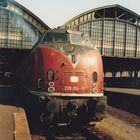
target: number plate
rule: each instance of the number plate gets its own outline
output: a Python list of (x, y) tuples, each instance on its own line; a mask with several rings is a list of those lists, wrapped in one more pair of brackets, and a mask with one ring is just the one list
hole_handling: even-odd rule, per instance
[(71, 76), (70, 78), (70, 82), (74, 83), (78, 83), (79, 80), (77, 76)]
[(84, 90), (84, 89), (83, 85), (82, 87), (72, 86), (65, 86), (64, 89), (66, 91), (75, 91)]

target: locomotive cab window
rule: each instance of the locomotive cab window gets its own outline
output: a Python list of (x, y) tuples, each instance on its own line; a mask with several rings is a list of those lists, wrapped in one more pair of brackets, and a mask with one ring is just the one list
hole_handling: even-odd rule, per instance
[(64, 42), (68, 41), (67, 33), (51, 32), (47, 32), (43, 38), (42, 41), (43, 43), (56, 42)]
[(67, 34), (65, 33), (53, 33), (53, 38), (55, 42), (64, 42), (68, 40), (67, 38)]
[(48, 32), (43, 38), (42, 42), (44, 43), (51, 42), (53, 41), (52, 32)]

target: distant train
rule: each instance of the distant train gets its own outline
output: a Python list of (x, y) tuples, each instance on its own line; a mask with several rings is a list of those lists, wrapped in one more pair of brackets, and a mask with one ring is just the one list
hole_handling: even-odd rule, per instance
[(103, 116), (106, 108), (106, 99), (103, 92), (104, 86), (103, 75), (103, 67), (101, 55), (95, 47), (87, 34), (76, 31), (67, 30), (61, 29), (53, 29), (47, 31), (40, 40), (35, 46), (28, 57), (24, 61), (20, 66), (18, 71), (18, 75), (20, 82), (24, 88), (31, 97), (32, 101), (31, 102), (37, 106), (41, 110), (40, 117), (41, 122), (51, 125), (63, 123), (72, 124), (76, 124), (80, 125), (87, 124), (92, 121), (96, 121), (100, 120)]

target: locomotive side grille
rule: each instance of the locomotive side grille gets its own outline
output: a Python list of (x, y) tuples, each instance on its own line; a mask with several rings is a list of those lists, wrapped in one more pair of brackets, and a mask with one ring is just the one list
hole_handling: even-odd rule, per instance
[(73, 72), (64, 72), (64, 75), (73, 75)]
[(64, 72), (64, 75), (69, 75), (82, 76), (86, 76), (86, 73), (84, 72), (74, 72), (76, 73), (70, 72)]
[(85, 76), (85, 73), (83, 72), (76, 72), (76, 76)]

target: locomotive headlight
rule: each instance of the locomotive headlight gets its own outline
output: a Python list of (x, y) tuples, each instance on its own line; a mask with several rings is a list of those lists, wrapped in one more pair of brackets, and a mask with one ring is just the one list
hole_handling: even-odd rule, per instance
[(54, 92), (55, 91), (55, 87), (53, 86), (55, 86), (54, 82), (49, 82), (48, 85), (49, 86), (48, 89), (49, 92)]
[[(96, 94), (98, 93), (98, 84), (96, 82), (97, 81), (97, 77), (95, 73), (93, 74), (95, 77), (93, 77), (93, 82), (95, 82), (93, 83), (93, 89), (92, 89), (92, 92)], [(95, 74), (95, 75), (94, 74)]]
[(55, 91), (55, 88), (53, 87), (48, 87), (48, 91), (52, 93), (53, 92)]
[(55, 86), (54, 85), (54, 82), (50, 82), (47, 84), (51, 87)]
[(98, 86), (95, 82), (95, 84), (93, 84), (93, 87), (92, 92), (96, 94), (97, 92), (98, 94)]
[(93, 88), (93, 91), (91, 91), (95, 94), (98, 93), (98, 89), (97, 88)]
[(47, 75), (48, 81), (54, 81), (54, 70), (52, 69), (48, 69)]
[(96, 83), (98, 79), (98, 77), (97, 72), (93, 72), (92, 75), (93, 84), (94, 83)]

